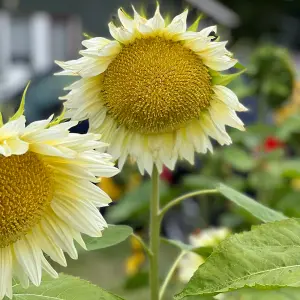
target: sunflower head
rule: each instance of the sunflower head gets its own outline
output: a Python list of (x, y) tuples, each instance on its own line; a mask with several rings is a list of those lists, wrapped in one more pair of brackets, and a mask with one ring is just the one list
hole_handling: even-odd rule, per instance
[(96, 237), (100, 237), (107, 225), (97, 207), (107, 206), (111, 199), (99, 188), (93, 184), (99, 182), (99, 177), (110, 177), (118, 173), (111, 160), (111, 156), (103, 152), (107, 144), (100, 142), (100, 136), (91, 133), (82, 135), (68, 132), (70, 128), (77, 124), (77, 121), (60, 122), (61, 117), (53, 121), (51, 116), (48, 120), (37, 121), (25, 126), (24, 107), (24, 96), (20, 108), (12, 118), (6, 123), (0, 117), (0, 300), (6, 295), (12, 299), (12, 277), (16, 277), (23, 287), (28, 287), (30, 281), (35, 285), (41, 284), (42, 268), (51, 275), (57, 278), (57, 274), (44, 257), (44, 253), (61, 265), (66, 266), (66, 260), (63, 252), (67, 252), (71, 258), (77, 259), (77, 251), (74, 244), (74, 239), (85, 249), (85, 244), (81, 237), (81, 233)]
[[(154, 16), (148, 19), (140, 15), (134, 8), (132, 17), (119, 8), (118, 15), (121, 26), (116, 26), (112, 21), (108, 26), (113, 40), (97, 37), (81, 42), (87, 49), (80, 51), (81, 59), (65, 62), (57, 62), (64, 70), (61, 75), (78, 75), (83, 78), (66, 88), (70, 93), (62, 98), (68, 111), (68, 116), (77, 120), (89, 119), (91, 131), (101, 132), (105, 140), (111, 144), (108, 150), (114, 158), (119, 159), (119, 165), (122, 167), (128, 155), (136, 161), (142, 174), (145, 168), (150, 175), (154, 164), (161, 170), (163, 164), (172, 169), (178, 159), (183, 158), (193, 163), (195, 152), (205, 152), (212, 149), (209, 137), (215, 138), (222, 145), (232, 143), (226, 131), (225, 124), (243, 130), (243, 124), (234, 111), (247, 110), (239, 102), (234, 93), (225, 86), (233, 76), (226, 76), (219, 72), (233, 67), (237, 62), (226, 48), (226, 42), (215, 41), (216, 26), (205, 28), (198, 32), (187, 29), (186, 21), (188, 13), (187, 9), (168, 23), (162, 16), (158, 4)], [(191, 27), (195, 30), (198, 26), (198, 21)]]

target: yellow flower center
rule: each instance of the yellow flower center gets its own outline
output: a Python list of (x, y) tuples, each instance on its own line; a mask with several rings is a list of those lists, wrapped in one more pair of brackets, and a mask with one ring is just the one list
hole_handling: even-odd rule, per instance
[(124, 45), (121, 51), (109, 66), (104, 75), (102, 90), (102, 97), (110, 115), (120, 124), (131, 130), (143, 133), (158, 133), (172, 131), (184, 125), (189, 121), (198, 117), (200, 112), (208, 107), (210, 103), (212, 86), (209, 71), (197, 54), (183, 46), (181, 42), (176, 42), (159, 37), (149, 37), (135, 40), (132, 44)]
[(49, 207), (53, 194), (53, 182), (49, 171), (46, 166), (36, 154), (29, 152), (22, 155), (15, 155), (8, 157), (4, 157), (0, 155), (0, 248), (5, 247), (15, 242), (30, 231), (40, 220), (45, 210)]

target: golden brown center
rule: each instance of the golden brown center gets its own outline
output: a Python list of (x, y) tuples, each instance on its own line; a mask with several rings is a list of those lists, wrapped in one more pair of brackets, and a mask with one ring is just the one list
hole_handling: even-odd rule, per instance
[(8, 157), (0, 156), (0, 248), (5, 247), (15, 242), (31, 230), (40, 220), (45, 209), (49, 207), (53, 194), (53, 183), (49, 171), (46, 166), (36, 154), (29, 152), (22, 155), (15, 155)]
[(180, 42), (176, 42), (159, 37), (151, 37), (135, 40), (132, 44), (124, 45), (121, 51), (108, 67), (104, 74), (102, 95), (109, 114), (120, 124), (132, 130), (142, 133), (158, 133), (171, 131), (180, 127), (190, 120), (198, 117), (200, 112), (209, 106), (211, 95), (211, 77), (207, 68), (197, 54), (183, 46)]

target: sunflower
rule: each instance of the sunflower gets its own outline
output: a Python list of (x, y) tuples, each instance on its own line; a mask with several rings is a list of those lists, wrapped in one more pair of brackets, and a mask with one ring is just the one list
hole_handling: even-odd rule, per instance
[(64, 104), (68, 111), (68, 116), (75, 120), (89, 119), (90, 131), (102, 133), (104, 141), (110, 144), (108, 151), (117, 160), (121, 169), (128, 156), (137, 163), (142, 175), (145, 169), (151, 175), (154, 163), (160, 172), (164, 165), (173, 170), (177, 159), (185, 159), (194, 164), (194, 152), (205, 153), (213, 150), (209, 136), (215, 139), (222, 145), (229, 145), (232, 141), (225, 128), (225, 124), (244, 131), (243, 124), (235, 112), (247, 110), (238, 100), (235, 94), (225, 86), (216, 83), (221, 76), (219, 72), (233, 67), (237, 62), (226, 49), (226, 42), (215, 41), (211, 33), (217, 31), (216, 26), (212, 26), (197, 32), (187, 30), (186, 22), (188, 10), (177, 16), (168, 24), (161, 15), (157, 5), (154, 17), (148, 20), (140, 15), (133, 7), (134, 17), (132, 18), (121, 9), (117, 10), (121, 26), (117, 27), (113, 22), (109, 23), (109, 31), (114, 40), (98, 37), (92, 38), (81, 42), (87, 48), (79, 53), (84, 57), (66, 62), (56, 62), (63, 70), (57, 75), (70, 75), (83, 77), (65, 89), (71, 91), (61, 100), (67, 100)]
[(57, 274), (45, 258), (44, 253), (61, 265), (66, 266), (66, 260), (63, 251), (67, 252), (72, 259), (77, 259), (77, 251), (74, 245), (74, 239), (85, 249), (85, 244), (81, 236), (81, 232), (94, 237), (101, 237), (101, 232), (107, 225), (97, 207), (107, 206), (111, 199), (102, 190), (94, 185), (100, 176), (110, 177), (119, 172), (111, 162), (111, 156), (102, 152), (106, 144), (99, 141), (99, 135), (70, 133), (69, 129), (77, 123), (73, 121), (57, 124), (52, 126), (51, 119), (34, 122), (25, 127), (25, 119), (23, 115), (4, 124), (0, 123), (0, 300), (5, 296), (12, 297), (12, 277), (17, 278), (23, 287), (28, 287), (30, 281), (37, 286), (41, 283), (41, 277), (42, 269), (56, 278)]

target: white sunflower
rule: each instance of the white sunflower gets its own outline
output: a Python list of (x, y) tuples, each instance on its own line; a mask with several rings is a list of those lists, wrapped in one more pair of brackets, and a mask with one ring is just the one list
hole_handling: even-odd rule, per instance
[(232, 141), (225, 128), (226, 124), (244, 131), (243, 123), (237, 115), (235, 111), (246, 111), (245, 107), (239, 103), (237, 96), (228, 88), (216, 83), (221, 76), (219, 72), (233, 67), (237, 62), (226, 49), (226, 42), (214, 41), (214, 37), (209, 34), (217, 31), (216, 26), (205, 28), (199, 32), (187, 31), (186, 21), (188, 10), (177, 16), (168, 25), (161, 15), (158, 6), (153, 17), (148, 20), (137, 13), (135, 9), (133, 19), (121, 9), (117, 11), (122, 26), (117, 27), (112, 23), (108, 24), (113, 40), (97, 37), (81, 42), (87, 49), (80, 51), (82, 58), (65, 62), (55, 62), (65, 70), (58, 75), (70, 75), (83, 77), (65, 89), (71, 91), (60, 99), (67, 100), (64, 104), (68, 111), (68, 116), (75, 120), (89, 119), (90, 131), (103, 134), (103, 139), (110, 144), (108, 151), (118, 161), (120, 169), (129, 155), (136, 162), (141, 172), (145, 170), (151, 175), (154, 163), (161, 172), (163, 164), (172, 170), (179, 158), (194, 163), (194, 152), (205, 153), (213, 150), (209, 137), (216, 139), (222, 145), (228, 145)]
[(63, 251), (67, 252), (71, 258), (77, 259), (77, 251), (74, 245), (74, 239), (85, 249), (85, 245), (80, 233), (95, 237), (100, 237), (102, 230), (108, 226), (97, 208), (108, 205), (110, 198), (99, 188), (93, 184), (99, 181), (99, 177), (109, 177), (118, 173), (118, 169), (113, 166), (110, 155), (102, 152), (106, 145), (99, 141), (100, 136), (91, 133), (82, 135), (68, 132), (70, 128), (78, 123), (73, 121), (50, 126), (51, 119), (35, 122), (25, 127), (25, 119), (23, 115), (18, 118), (0, 126), (0, 300), (6, 295), (12, 299), (12, 278), (16, 277), (24, 288), (28, 287), (30, 281), (37, 286), (41, 283), (42, 269), (54, 277), (58, 275), (44, 257), (44, 252), (53, 260), (66, 267), (66, 260)]

